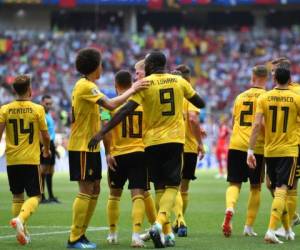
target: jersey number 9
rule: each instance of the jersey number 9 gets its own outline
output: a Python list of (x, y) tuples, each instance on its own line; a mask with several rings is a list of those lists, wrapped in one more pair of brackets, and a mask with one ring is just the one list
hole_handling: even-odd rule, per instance
[(175, 115), (175, 111), (174, 96), (174, 92), (173, 88), (169, 88), (167, 89), (162, 89), (158, 92), (160, 92), (160, 103), (163, 104), (168, 104), (170, 105), (170, 109), (167, 111), (162, 111), (162, 115), (165, 116), (171, 116)]

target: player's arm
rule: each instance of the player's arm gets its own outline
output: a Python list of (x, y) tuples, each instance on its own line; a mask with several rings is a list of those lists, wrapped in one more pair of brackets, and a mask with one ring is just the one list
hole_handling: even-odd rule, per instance
[(47, 126), (45, 112), (43, 107), (40, 107), (40, 109), (38, 115), (38, 121), (40, 133), (40, 139), (43, 145), (43, 156), (44, 158), (48, 158), (50, 155), (51, 154), (50, 149), (50, 137), (48, 132), (48, 128)]
[(104, 97), (98, 100), (97, 103), (99, 105), (109, 110), (113, 110), (115, 109), (124, 103), (125, 103), (128, 98), (135, 93), (149, 87), (149, 83), (146, 81), (138, 81), (134, 83), (133, 83), (131, 88), (130, 88), (126, 91), (123, 94), (111, 99)]
[(204, 155), (205, 155), (205, 151), (203, 146), (202, 137), (203, 136), (202, 131), (200, 125), (199, 117), (199, 112), (191, 111), (189, 111), (189, 122), (192, 133), (196, 139), (198, 143), (198, 147), (200, 155), (200, 160), (203, 159)]
[[(115, 171), (115, 166), (117, 166), (116, 160), (115, 159), (111, 154), (111, 149), (110, 151), (111, 145), (112, 136), (111, 131), (104, 135), (103, 142), (104, 145), (106, 158), (107, 164), (111, 170)], [(103, 121), (103, 126), (107, 124), (109, 122), (107, 121)]]
[(1, 143), (3, 133), (5, 129), (5, 123), (2, 123), (1, 121), (0, 126), (0, 141)]
[(247, 157), (247, 163), (249, 166), (249, 167), (254, 169), (256, 166), (256, 160), (254, 154), (254, 150), (257, 138), (262, 128), (263, 124), (263, 113), (256, 113), (255, 120), (252, 128), (252, 132), (250, 137), (249, 146)]
[(139, 104), (131, 100), (130, 100), (116, 113), (108, 123), (104, 125), (102, 129), (91, 139), (88, 145), (89, 150), (91, 150), (93, 151), (97, 146), (99, 142), (103, 139), (104, 135), (108, 133), (111, 129), (118, 125), (122, 120), (139, 106)]
[(48, 157), (49, 157), (51, 153), (50, 152), (50, 137), (48, 131), (44, 130), (42, 130), (40, 131), (41, 137), (41, 141), (43, 145), (43, 157), (47, 158)]
[(198, 108), (203, 108), (205, 107), (205, 103), (203, 99), (196, 93), (196, 94), (192, 96), (192, 97), (188, 99), (188, 101)]

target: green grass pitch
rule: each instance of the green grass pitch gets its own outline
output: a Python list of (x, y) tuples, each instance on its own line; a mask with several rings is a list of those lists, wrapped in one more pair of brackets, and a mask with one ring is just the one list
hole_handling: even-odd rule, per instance
[[(197, 171), (198, 179), (191, 184), (191, 190), (190, 201), (186, 218), (188, 225), (188, 238), (177, 238), (175, 249), (226, 250), (238, 250), (295, 249), (299, 249), (300, 240), (296, 237), (295, 242), (287, 242), (282, 245), (268, 245), (263, 242), (263, 236), (267, 228), (270, 210), (271, 198), (265, 187), (263, 187), (261, 207), (256, 223), (255, 229), (259, 236), (255, 238), (251, 238), (242, 236), (242, 232), (244, 224), (249, 188), (248, 183), (243, 186), (237, 209), (236, 215), (233, 220), (233, 233), (232, 237), (228, 239), (223, 236), (221, 232), (221, 224), (223, 220), (224, 210), (224, 196), (227, 185), (224, 180), (215, 180), (215, 171)], [(15, 249), (65, 249), (66, 243), (71, 222), (71, 215), (72, 203), (77, 191), (77, 184), (69, 182), (67, 174), (56, 174), (54, 181), (54, 190), (56, 194), (62, 202), (62, 204), (56, 205), (40, 205), (39, 209), (31, 218), (29, 224), (29, 228), (32, 235), (32, 242), (26, 246), (19, 246), (16, 241), (14, 235), (14, 231), (9, 228), (8, 224), (10, 217), (11, 197), (8, 186), (6, 174), (0, 174), (0, 249), (6, 250)], [(107, 229), (105, 210), (108, 193), (106, 178), (104, 175), (101, 187), (101, 194), (95, 215), (92, 220), (91, 229), (87, 234), (88, 238), (98, 244), (98, 249), (130, 249), (131, 231), (131, 201), (128, 190), (124, 190), (124, 194), (121, 203), (121, 212), (119, 230), (120, 245), (111, 246), (106, 243)], [(300, 225), (294, 229), (297, 235), (300, 235)], [(153, 248), (152, 242), (147, 242), (147, 248)], [(144, 222), (145, 227), (148, 227), (148, 223)]]

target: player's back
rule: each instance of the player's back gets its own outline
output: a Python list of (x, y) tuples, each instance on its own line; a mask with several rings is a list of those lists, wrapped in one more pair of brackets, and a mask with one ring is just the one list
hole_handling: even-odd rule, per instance
[(144, 112), (145, 128), (144, 142), (146, 146), (168, 143), (179, 143), (184, 144), (185, 139), (183, 113), (182, 111), (183, 107), (183, 97), (190, 98), (195, 94), (195, 92), (188, 82), (182, 78), (182, 77), (170, 74), (152, 74), (144, 79), (150, 82), (149, 88), (134, 95), (131, 99), (139, 104), (142, 104)]
[[(74, 151), (89, 151), (87, 145), (91, 137), (99, 131), (100, 127), (100, 117), (99, 106), (95, 103), (104, 96), (98, 89), (94, 82), (89, 81), (85, 78), (81, 78), (75, 85), (72, 94), (72, 119), (71, 132), (69, 142), (68, 149)], [(99, 151), (99, 146), (98, 146), (96, 151)]]
[(40, 155), (39, 132), (42, 130), (47, 132), (47, 127), (45, 121), (45, 112), (43, 107), (30, 101), (14, 101), (6, 105), (2, 106), (1, 111), (1, 122), (5, 120), (6, 130), (6, 143), (7, 165), (20, 165), (24, 164), (37, 165), (40, 163)]
[[(254, 122), (255, 118), (255, 114), (257, 102), (258, 97), (262, 94), (266, 92), (263, 88), (253, 87), (238, 95), (234, 103), (233, 112), (234, 121), (232, 135), (231, 135), (229, 148), (246, 152), (249, 146), (249, 140), (252, 130), (252, 126)], [(264, 150), (264, 136), (260, 133), (257, 139), (255, 149), (255, 153), (263, 154)]]
[(297, 117), (300, 111), (300, 96), (288, 89), (273, 88), (275, 89), (269, 91), (264, 94), (259, 98), (258, 103), (257, 112), (264, 114), (265, 122), (265, 157), (277, 157), (298, 156), (298, 146), (297, 133)]
[[(144, 152), (143, 134), (144, 130), (143, 121), (143, 107), (139, 106), (130, 114), (119, 124), (111, 131), (112, 136), (111, 143), (111, 155), (116, 156), (130, 153), (135, 152)], [(117, 109), (111, 113), (114, 114), (120, 109)]]

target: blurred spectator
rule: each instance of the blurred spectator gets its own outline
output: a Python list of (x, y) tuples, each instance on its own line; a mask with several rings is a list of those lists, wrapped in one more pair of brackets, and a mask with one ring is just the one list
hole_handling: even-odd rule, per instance
[[(221, 31), (178, 28), (173, 28), (167, 31), (161, 31), (155, 34), (148, 23), (144, 28), (142, 33), (133, 34), (129, 37), (116, 28), (111, 31), (87, 32), (62, 32), (56, 31), (44, 33), (26, 30), (14, 31), (5, 31), (0, 34), (1, 41), (7, 41), (6, 51), (0, 52), (0, 105), (11, 100), (12, 96), (9, 86), (14, 76), (25, 73), (32, 75), (33, 91), (34, 98), (50, 92), (53, 97), (57, 113), (55, 119), (61, 118), (63, 124), (67, 124), (66, 112), (70, 112), (70, 96), (73, 85), (78, 77), (74, 66), (74, 62), (77, 51), (83, 47), (92, 46), (98, 48), (102, 51), (104, 73), (98, 83), (101, 89), (109, 96), (114, 95), (113, 81), (115, 72), (121, 68), (132, 69), (133, 65), (153, 48), (162, 49), (167, 56), (170, 69), (174, 68), (177, 64), (185, 63), (191, 67), (194, 77), (193, 82), (197, 91), (206, 98), (208, 113), (225, 112), (229, 111), (235, 96), (246, 88), (250, 81), (251, 69), (255, 64), (261, 64), (279, 56), (287, 56), (293, 63), (292, 69), (294, 81), (300, 81), (300, 30), (298, 26), (287, 29), (274, 29), (260, 30), (243, 27), (240, 31), (226, 30)], [(269, 82), (269, 87), (273, 86)]]

